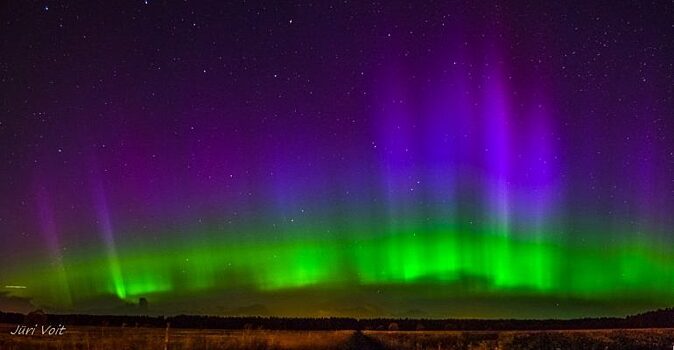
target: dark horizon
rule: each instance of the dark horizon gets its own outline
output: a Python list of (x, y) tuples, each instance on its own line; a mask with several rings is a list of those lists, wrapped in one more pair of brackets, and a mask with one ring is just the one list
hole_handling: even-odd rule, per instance
[[(329, 299), (333, 295), (342, 295), (347, 293), (321, 289), (269, 294), (259, 294), (249, 290), (244, 298), (238, 289), (230, 293), (191, 294), (169, 299), (155, 299), (151, 296), (141, 296), (135, 300), (120, 300), (114, 295), (100, 296), (96, 298), (82, 300), (70, 310), (44, 305), (35, 305), (28, 299), (0, 294), (0, 311), (27, 313), (37, 309), (56, 314), (127, 315), (173, 316), (178, 315), (209, 315), (221, 317), (297, 317), (301, 318), (326, 317), (369, 318), (387, 317), (392, 318), (418, 318), (441, 319), (449, 318), (506, 319), (577, 319), (587, 317), (622, 317), (674, 306), (654, 301), (644, 301), (637, 299), (626, 299), (617, 304), (613, 301), (598, 301), (578, 299), (561, 299), (530, 295), (494, 296), (456, 294), (428, 297), (425, 301), (418, 293), (414, 299), (409, 297), (414, 293), (406, 288), (388, 287), (387, 300), (372, 299), (368, 290), (362, 291), (350, 290), (350, 299), (341, 298)], [(237, 304), (222, 301), (233, 299), (244, 302)], [(140, 299), (145, 299), (145, 306), (140, 307)]]
[(247, 316), (185, 315), (162, 316), (152, 315), (98, 315), (76, 314), (51, 314), (37, 310), (27, 314), (0, 312), (0, 324), (66, 324), (72, 327), (82, 326), (131, 327), (164, 327), (202, 329), (286, 330), (363, 330), (430, 331), (434, 330), (451, 331), (492, 331), (569, 330), (618, 329), (661, 328), (674, 328), (674, 308), (668, 308), (622, 317), (608, 317), (565, 319), (471, 319), (451, 318), (440, 319), (418, 318), (397, 318), (301, 317)]

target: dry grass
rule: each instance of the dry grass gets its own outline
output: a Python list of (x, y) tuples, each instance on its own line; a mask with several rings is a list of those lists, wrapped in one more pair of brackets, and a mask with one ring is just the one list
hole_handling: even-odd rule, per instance
[(7, 350), (146, 350), (221, 349), (244, 350), (335, 350), (339, 349), (380, 350), (392, 349), (409, 350), (491, 349), (671, 349), (674, 344), (674, 329), (616, 330), (560, 331), (504, 332), (482, 332), (422, 331), (413, 332), (395, 331), (367, 331), (357, 336), (351, 331), (282, 331), (250, 330), (242, 331), (170, 329), (168, 345), (165, 341), (165, 330), (156, 328), (112, 327), (69, 327), (64, 336), (15, 336), (8, 334), (17, 326), (13, 325), (0, 325), (0, 350)]
[(454, 332), (450, 331), (404, 332), (369, 331), (364, 333), (379, 342), (386, 349), (413, 350), (443, 350), (466, 349), (508, 349), (512, 350), (531, 349), (549, 349), (553, 350), (582, 349), (674, 349), (674, 329), (620, 329), (618, 330), (589, 330), (567, 331), (520, 331), (498, 332)]
[(18, 336), (8, 334), (17, 326), (3, 325), (0, 329), (0, 350), (36, 350), (40, 349), (61, 350), (145, 350), (157, 349), (182, 350), (192, 349), (196, 350), (209, 349), (254, 350), (282, 350), (286, 349), (309, 350), (317, 349), (326, 350), (341, 349), (351, 336), (353, 332), (349, 331), (276, 331), (254, 330), (231, 331), (225, 330), (199, 330), (171, 329), (169, 333), (168, 345), (165, 341), (165, 330), (156, 328), (86, 327), (68, 327), (66, 333), (62, 336)]

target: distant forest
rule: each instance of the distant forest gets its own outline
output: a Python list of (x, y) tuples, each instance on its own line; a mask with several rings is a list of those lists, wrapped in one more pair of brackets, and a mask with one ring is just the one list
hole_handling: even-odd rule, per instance
[(232, 317), (181, 315), (168, 317), (156, 316), (120, 316), (65, 314), (47, 314), (37, 311), (26, 314), (0, 312), (0, 323), (23, 324), (29, 325), (38, 324), (61, 324), (69, 326), (156, 327), (188, 328), (197, 329), (253, 329), (276, 330), (401, 330), (405, 331), (422, 330), (493, 331), (500, 330), (552, 330), (631, 328), (674, 328), (674, 308), (668, 308), (620, 318), (616, 317), (571, 319), (567, 320), (526, 320), (504, 319), (499, 320), (479, 319), (411, 319), (369, 318), (365, 319), (345, 318), (293, 318), (271, 317)]

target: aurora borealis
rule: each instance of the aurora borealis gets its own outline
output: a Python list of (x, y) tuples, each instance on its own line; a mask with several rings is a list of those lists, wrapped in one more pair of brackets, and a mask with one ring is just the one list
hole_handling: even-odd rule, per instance
[(129, 1), (117, 2), (1, 4), (0, 67), (0, 302), (13, 299), (58, 312), (110, 312), (147, 297), (154, 312), (227, 314), (248, 307), (274, 315), (309, 316), (323, 315), (458, 317), (561, 317), (607, 315), (674, 304), (674, 136), (672, 3), (553, 2), (521, 4), (505, 2), (394, 3), (362, 2), (196, 2)]

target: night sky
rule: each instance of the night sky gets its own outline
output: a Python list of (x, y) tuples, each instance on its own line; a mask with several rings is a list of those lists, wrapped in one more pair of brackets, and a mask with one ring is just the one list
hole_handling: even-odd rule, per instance
[(59, 312), (133, 313), (140, 297), (148, 298), (151, 312), (312, 316), (515, 317), (562, 317), (616, 315), (674, 305), (674, 4), (670, 1), (578, 1), (354, 2), (148, 1), (13, 1), (0, 4), (0, 310), (29, 310), (36, 307)]

